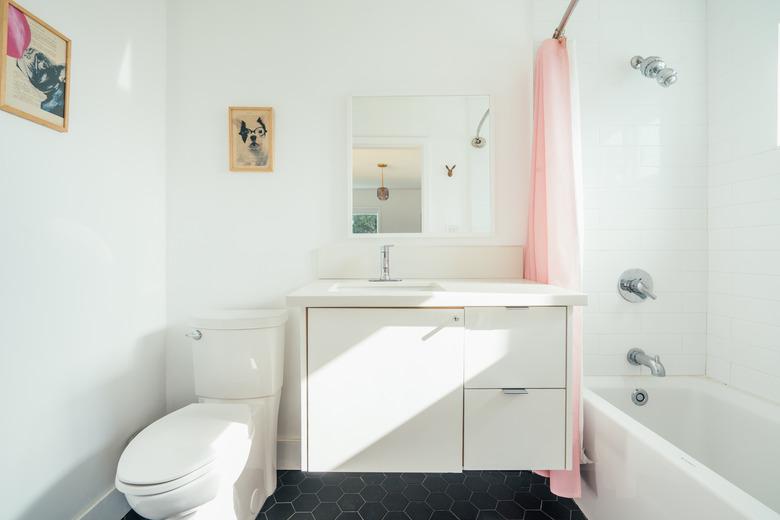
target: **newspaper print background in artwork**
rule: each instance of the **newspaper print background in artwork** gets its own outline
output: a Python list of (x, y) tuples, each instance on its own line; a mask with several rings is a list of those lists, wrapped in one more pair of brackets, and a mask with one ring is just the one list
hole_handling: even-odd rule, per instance
[(12, 1), (3, 1), (0, 5), (2, 9), (2, 24), (8, 34), (3, 46), (2, 59), (0, 66), (0, 109), (61, 131), (67, 131), (68, 109), (68, 85), (70, 66), (70, 40)]

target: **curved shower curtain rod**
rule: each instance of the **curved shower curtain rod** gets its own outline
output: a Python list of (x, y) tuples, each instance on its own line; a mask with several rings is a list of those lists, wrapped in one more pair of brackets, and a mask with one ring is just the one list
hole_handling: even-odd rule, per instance
[(579, 0), (571, 0), (559, 24), (555, 30), (552, 37), (555, 39), (560, 39), (564, 37), (565, 29), (569, 19), (571, 15)]

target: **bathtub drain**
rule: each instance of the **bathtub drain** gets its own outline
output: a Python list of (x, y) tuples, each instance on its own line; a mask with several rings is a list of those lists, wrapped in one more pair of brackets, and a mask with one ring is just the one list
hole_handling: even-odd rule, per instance
[(638, 406), (644, 406), (648, 402), (649, 396), (646, 390), (641, 388), (636, 388), (632, 393), (631, 397), (634, 404)]

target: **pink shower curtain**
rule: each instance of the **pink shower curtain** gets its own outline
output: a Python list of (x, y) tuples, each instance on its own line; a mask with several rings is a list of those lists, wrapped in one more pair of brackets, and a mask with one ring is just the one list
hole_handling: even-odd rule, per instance
[[(582, 254), (581, 177), (579, 151), (578, 107), (575, 87), (566, 40), (549, 39), (543, 42), (538, 50), (535, 71), (534, 130), (531, 169), (531, 184), (528, 237), (524, 258), (524, 278), (531, 280), (581, 291)], [(574, 372), (572, 376), (574, 424), (572, 470), (541, 470), (536, 472), (550, 478), (550, 490), (558, 496), (576, 498), (581, 496), (580, 465), (581, 441), (582, 320), (580, 308), (574, 310), (572, 355)]]

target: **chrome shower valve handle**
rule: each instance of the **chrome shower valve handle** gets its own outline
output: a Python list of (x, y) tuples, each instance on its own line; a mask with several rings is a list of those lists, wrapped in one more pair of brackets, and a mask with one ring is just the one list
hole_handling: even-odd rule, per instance
[(632, 292), (638, 295), (656, 300), (657, 298), (653, 291), (649, 288), (645, 282), (641, 279), (636, 279), (628, 281), (628, 289)]
[(630, 269), (621, 274), (618, 284), (618, 292), (625, 300), (634, 303), (639, 303), (649, 299), (656, 300), (657, 297), (654, 291), (654, 284), (651, 275), (645, 271), (640, 269)]

